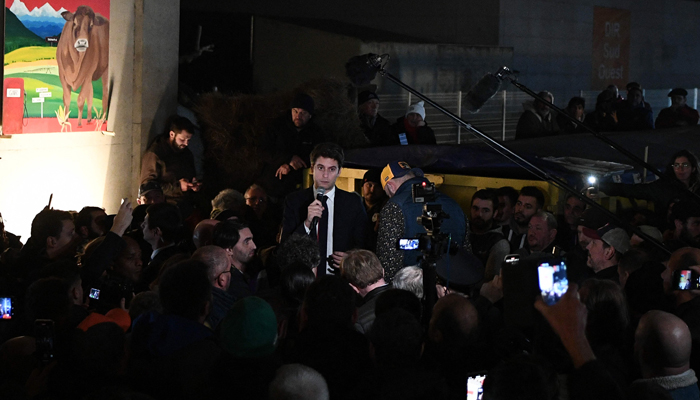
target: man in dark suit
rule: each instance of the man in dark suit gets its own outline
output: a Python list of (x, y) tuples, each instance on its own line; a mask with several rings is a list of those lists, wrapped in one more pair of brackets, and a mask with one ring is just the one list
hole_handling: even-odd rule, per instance
[[(368, 230), (366, 213), (360, 196), (337, 188), (335, 183), (343, 165), (344, 155), (342, 148), (334, 143), (321, 143), (315, 147), (311, 153), (310, 159), (314, 183), (313, 187), (292, 193), (285, 200), (282, 238), (283, 242), (293, 233), (307, 234), (318, 241), (320, 250), (321, 262), (317, 271), (319, 276), (334, 272), (349, 249), (366, 248), (366, 238)], [(330, 258), (333, 263), (327, 263)]]
[(175, 205), (168, 203), (161, 203), (152, 205), (148, 207), (145, 219), (141, 226), (144, 240), (151, 245), (153, 251), (151, 256), (151, 260), (143, 270), (141, 277), (142, 283), (147, 286), (157, 278), (163, 263), (176, 254), (185, 253), (183, 249), (177, 245), (177, 240), (182, 227), (180, 210)]

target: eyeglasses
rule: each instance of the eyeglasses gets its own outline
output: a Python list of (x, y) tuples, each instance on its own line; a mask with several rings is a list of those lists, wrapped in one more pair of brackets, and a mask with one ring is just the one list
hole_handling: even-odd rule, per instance
[(685, 169), (690, 168), (690, 163), (686, 162), (682, 162), (684, 163), (675, 163), (671, 165), (673, 168), (674, 169)]
[(219, 276), (220, 276), (226, 273), (232, 273), (232, 271), (234, 267), (233, 266), (229, 266), (231, 267), (227, 270), (220, 273)]
[(244, 199), (247, 201), (256, 204), (264, 203), (265, 202), (265, 198), (263, 197), (248, 197)]

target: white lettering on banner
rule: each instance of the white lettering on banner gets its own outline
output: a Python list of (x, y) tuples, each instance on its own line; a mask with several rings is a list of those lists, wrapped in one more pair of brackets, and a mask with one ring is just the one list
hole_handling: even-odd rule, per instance
[(604, 65), (600, 65), (598, 69), (598, 75), (599, 79), (622, 79), (624, 67), (620, 66), (619, 68), (614, 68), (608, 67)]
[(615, 37), (619, 38), (620, 36), (620, 23), (618, 22), (605, 22), (605, 37)]
[(615, 45), (617, 46), (612, 46), (605, 42), (604, 47), (604, 52), (603, 57), (607, 59), (616, 58), (620, 58), (620, 44)]

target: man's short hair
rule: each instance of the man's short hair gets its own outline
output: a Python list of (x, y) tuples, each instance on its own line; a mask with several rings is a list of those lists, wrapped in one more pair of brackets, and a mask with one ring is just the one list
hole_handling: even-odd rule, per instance
[(304, 264), (310, 269), (318, 266), (320, 262), (320, 255), (318, 243), (307, 235), (298, 234), (294, 233), (288, 239), (281, 243), (277, 249), (276, 256), (276, 262), (281, 272), (288, 266), (298, 262)]
[(213, 236), (213, 244), (222, 248), (227, 249), (234, 248), (240, 239), (240, 231), (248, 227), (247, 223), (235, 220), (227, 220), (215, 225)]
[(545, 221), (549, 230), (557, 229), (558, 228), (558, 224), (555, 216), (551, 213), (546, 211), (540, 210), (539, 210), (532, 216), (534, 217), (538, 217)]
[(194, 260), (187, 260), (176, 264), (165, 271), (160, 280), (159, 289), (159, 294), (164, 314), (177, 315), (192, 320), (196, 320), (202, 316), (207, 302), (212, 300), (212, 287), (207, 275), (207, 266), (200, 261)]
[(60, 236), (63, 229), (63, 221), (66, 220), (72, 221), (73, 219), (72, 214), (66, 211), (50, 209), (44, 209), (36, 215), (32, 222), (31, 231), (32, 242), (40, 248), (45, 248), (47, 237), (56, 237)]
[(153, 229), (160, 228), (163, 238), (167, 241), (175, 241), (178, 239), (182, 229), (182, 221), (180, 211), (177, 206), (169, 203), (161, 203), (159, 204), (154, 204), (149, 206), (146, 212), (148, 217), (148, 228)]
[(210, 245), (208, 246), (204, 246), (196, 250), (192, 255), (191, 259), (194, 260), (200, 261), (207, 266), (207, 272), (210, 282), (215, 282), (219, 275), (227, 270), (230, 266), (229, 258), (225, 251), (221, 247)]
[(492, 202), (492, 211), (498, 210), (498, 203), (499, 205), (498, 196), (494, 189), (481, 189), (476, 192), (473, 196), (471, 202), (472, 206), (474, 204), (474, 200), (477, 199), (484, 200), (488, 200)]
[(352, 285), (360, 289), (364, 289), (382, 279), (384, 275), (382, 266), (379, 260), (375, 254), (368, 250), (353, 250), (348, 253), (346, 258), (341, 262), (341, 275)]
[(316, 322), (337, 324), (343, 326), (351, 327), (356, 304), (355, 302), (356, 294), (344, 279), (338, 276), (332, 275), (326, 275), (321, 278), (310, 285), (306, 292), (303, 307), (308, 318), (309, 323)]
[(181, 133), (184, 130), (191, 134), (195, 134), (195, 126), (188, 118), (176, 115), (172, 115), (168, 120), (166, 124), (168, 131), (168, 135), (170, 131), (174, 132), (177, 134)]
[(541, 209), (544, 207), (545, 200), (544, 195), (541, 190), (534, 186), (526, 186), (521, 189), (519, 196), (525, 196), (534, 197), (537, 203), (537, 207)]
[(274, 379), (270, 384), (269, 389), (269, 400), (289, 400), (296, 399), (319, 400), (329, 400), (329, 393), (326, 381), (320, 373), (310, 367), (300, 364), (287, 364), (279, 368)]
[(394, 288), (406, 290), (414, 294), (418, 299), (422, 299), (424, 295), (423, 278), (423, 270), (417, 266), (408, 266), (399, 270), (395, 275), (392, 282)]
[(322, 157), (336, 160), (339, 168), (342, 168), (344, 163), (344, 152), (341, 146), (335, 143), (331, 142), (324, 142), (326, 143), (321, 143), (315, 146), (310, 155), (310, 160), (311, 164), (315, 164), (316, 160), (320, 157)]
[(496, 193), (498, 197), (505, 196), (509, 198), (511, 203), (511, 206), (514, 206), (517, 201), (519, 194), (519, 192), (515, 189), (514, 188), (509, 186), (507, 186), (496, 189)]
[(89, 206), (87, 206), (82, 208), (75, 219), (74, 223), (76, 230), (82, 227), (86, 227), (90, 228), (93, 220), (92, 215), (93, 212), (104, 212), (104, 208)]
[(693, 201), (685, 200), (681, 200), (673, 205), (671, 214), (674, 220), (679, 220), (685, 224), (689, 218), (694, 217), (700, 217), (700, 206), (696, 205)]
[(211, 202), (213, 209), (224, 210), (237, 209), (242, 208), (246, 204), (244, 196), (239, 192), (233, 189), (228, 188), (223, 190), (217, 194), (215, 198)]

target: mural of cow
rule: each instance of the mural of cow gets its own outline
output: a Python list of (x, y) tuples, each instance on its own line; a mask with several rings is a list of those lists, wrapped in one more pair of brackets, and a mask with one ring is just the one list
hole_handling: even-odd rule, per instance
[(63, 88), (63, 98), (64, 108), (68, 111), (70, 104), (71, 92), (80, 88), (77, 102), (78, 108), (78, 126), (81, 126), (83, 107), (87, 99), (87, 114), (88, 124), (92, 119), (91, 114), (93, 98), (93, 81), (101, 78), (103, 87), (102, 108), (106, 113), (108, 106), (109, 93), (108, 82), (109, 41), (109, 21), (101, 15), (94, 12), (89, 6), (80, 5), (74, 14), (66, 10), (61, 14), (66, 21), (57, 46), (56, 58), (58, 66), (60, 80)]

